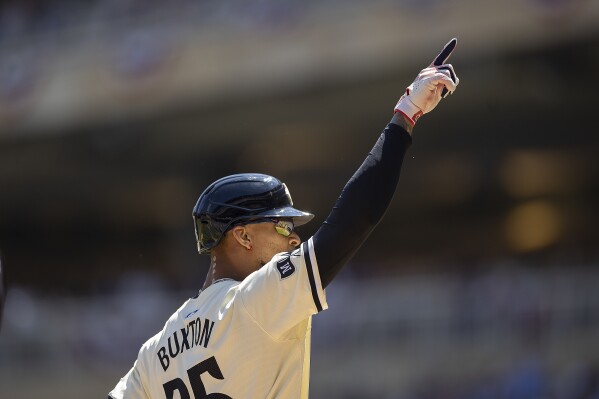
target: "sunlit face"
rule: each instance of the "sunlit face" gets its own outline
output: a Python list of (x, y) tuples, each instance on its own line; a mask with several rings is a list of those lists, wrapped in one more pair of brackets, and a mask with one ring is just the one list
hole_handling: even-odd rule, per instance
[(294, 230), (293, 223), (288, 219), (276, 220), (275, 219), (257, 223), (249, 224), (245, 226), (252, 237), (252, 248), (255, 252), (254, 253), (258, 260), (261, 267), (271, 260), (274, 255), (281, 252), (289, 252), (295, 249), (301, 244), (301, 240), (299, 236)]

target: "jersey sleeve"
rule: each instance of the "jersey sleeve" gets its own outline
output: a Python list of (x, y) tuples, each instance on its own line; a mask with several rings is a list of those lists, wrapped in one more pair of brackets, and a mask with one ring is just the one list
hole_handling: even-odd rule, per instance
[(278, 338), (291, 328), (312, 315), (328, 308), (324, 289), (321, 282), (312, 239), (310, 239), (293, 252), (278, 254), (268, 263), (242, 281), (239, 286), (239, 292), (244, 308), (255, 321), (269, 334), (274, 338)]
[(108, 399), (148, 399), (148, 397), (142, 383), (140, 373), (138, 367), (138, 361), (136, 361), (134, 365), (124, 377), (122, 377), (113, 390), (108, 395)]

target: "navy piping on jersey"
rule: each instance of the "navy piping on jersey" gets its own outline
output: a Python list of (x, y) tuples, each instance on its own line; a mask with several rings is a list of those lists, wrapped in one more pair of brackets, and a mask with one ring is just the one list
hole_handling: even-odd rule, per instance
[(318, 292), (316, 285), (314, 273), (310, 257), (308, 242), (305, 242), (302, 244), (303, 248), (304, 258), (307, 270), (310, 285), (313, 299), (317, 309), (320, 313), (323, 309), (321, 303), (319, 299)]

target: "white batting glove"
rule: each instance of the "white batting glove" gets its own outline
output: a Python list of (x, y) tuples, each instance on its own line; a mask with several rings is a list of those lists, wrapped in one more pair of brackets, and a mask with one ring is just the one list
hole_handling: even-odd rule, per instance
[(445, 64), (455, 47), (458, 40), (454, 38), (444, 46), (443, 50), (438, 55), (430, 66), (422, 70), (411, 85), (407, 87), (405, 94), (401, 97), (394, 109), (395, 112), (400, 112), (404, 115), (414, 124), (424, 114), (433, 110), (441, 100), (449, 93), (453, 93), (459, 83), (459, 80), (455, 73), (451, 64)]

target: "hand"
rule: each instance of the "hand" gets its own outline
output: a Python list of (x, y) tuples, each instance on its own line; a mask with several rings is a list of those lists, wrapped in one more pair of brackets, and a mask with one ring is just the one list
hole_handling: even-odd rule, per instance
[(411, 85), (407, 87), (406, 92), (400, 99), (394, 109), (395, 112), (400, 112), (407, 117), (409, 121), (413, 124), (424, 114), (433, 110), (441, 100), (449, 93), (453, 93), (459, 83), (459, 80), (455, 73), (451, 64), (444, 64), (453, 51), (458, 40), (454, 38), (447, 43), (439, 54), (428, 67), (422, 70)]

